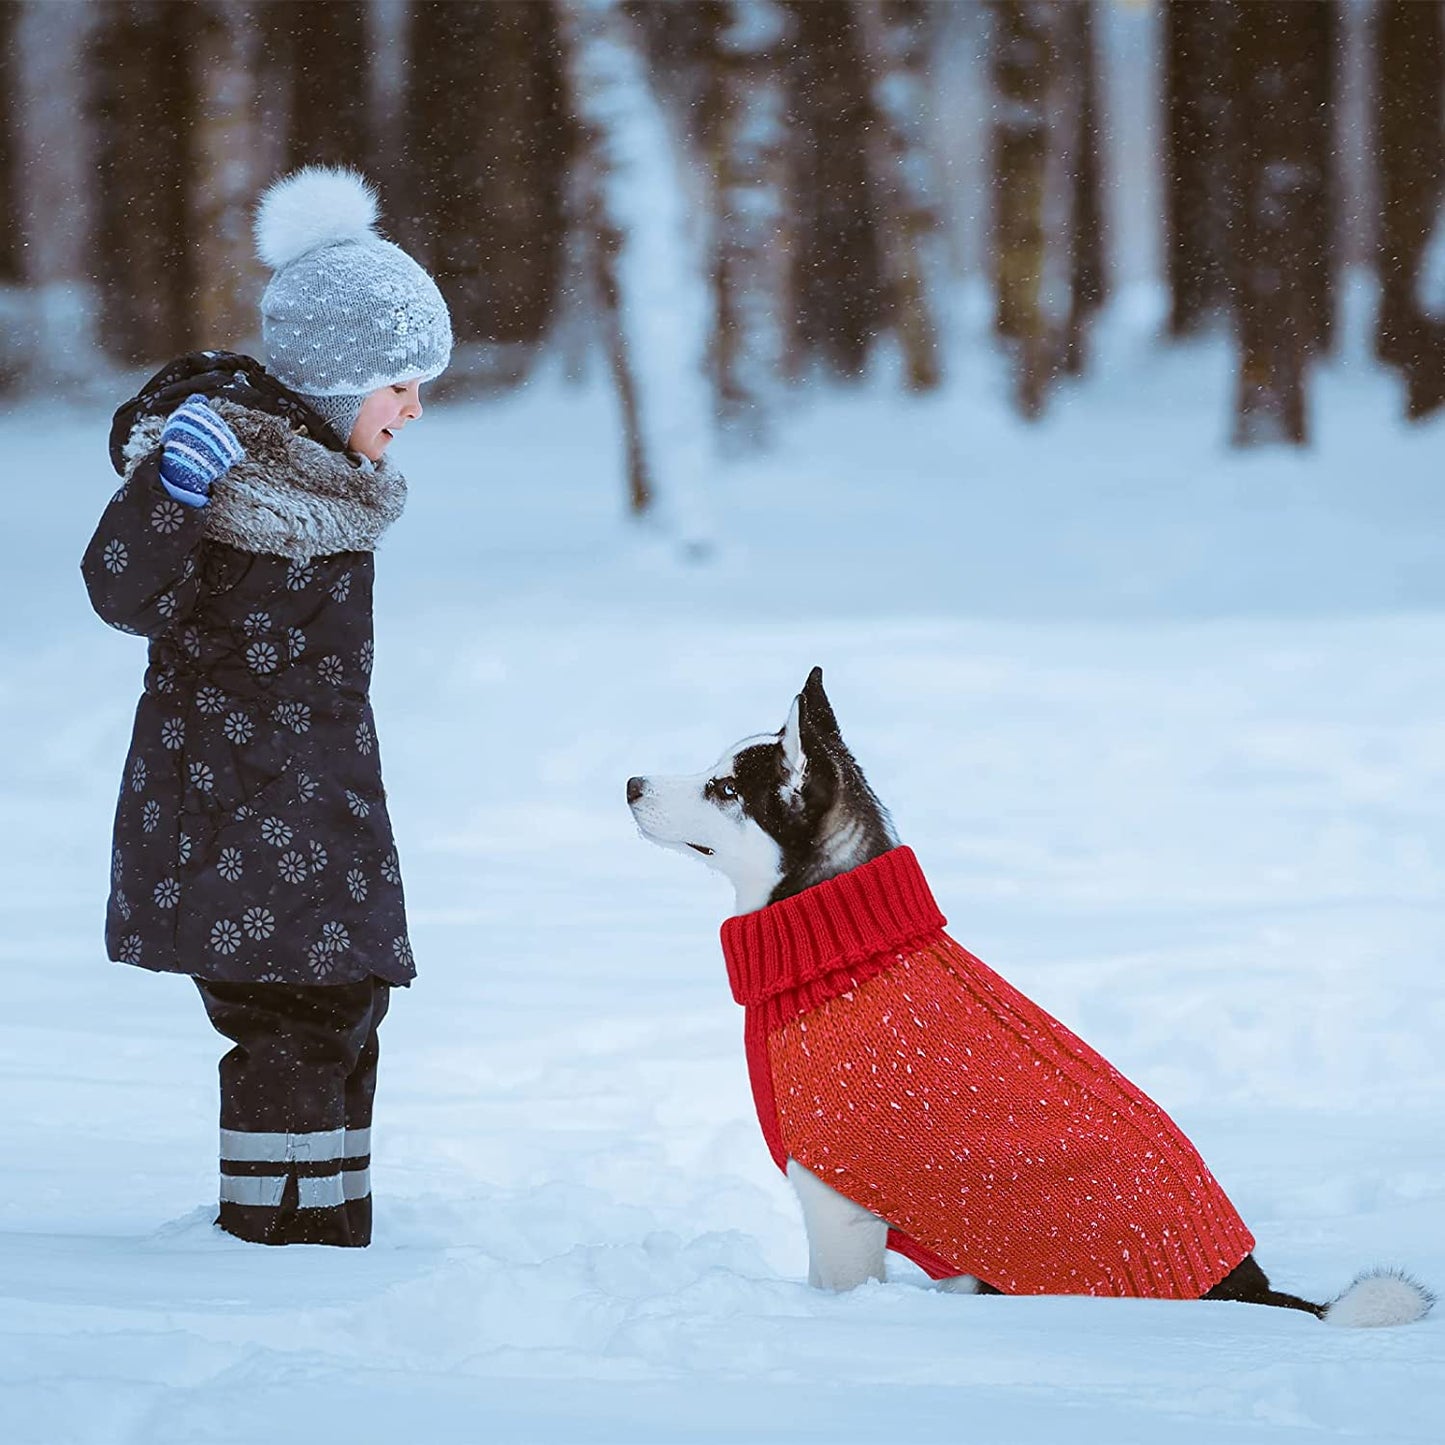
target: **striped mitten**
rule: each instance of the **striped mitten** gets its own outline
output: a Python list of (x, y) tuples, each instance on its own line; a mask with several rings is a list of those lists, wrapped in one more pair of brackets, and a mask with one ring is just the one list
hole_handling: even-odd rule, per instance
[(188, 505), (200, 507), (206, 504), (212, 483), (242, 458), (243, 448), (226, 422), (212, 410), (203, 396), (195, 393), (170, 415), (162, 432), (161, 481), (173, 498)]

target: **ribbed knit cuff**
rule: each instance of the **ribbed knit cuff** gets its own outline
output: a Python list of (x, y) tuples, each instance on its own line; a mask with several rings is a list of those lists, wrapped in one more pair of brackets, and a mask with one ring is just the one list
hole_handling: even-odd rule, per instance
[(759, 911), (726, 919), (721, 929), (721, 940), (734, 999), (744, 1006), (756, 1005), (786, 991), (800, 988), (829, 973), (892, 952), (940, 930), (946, 925), (911, 848), (898, 847), (870, 862)]

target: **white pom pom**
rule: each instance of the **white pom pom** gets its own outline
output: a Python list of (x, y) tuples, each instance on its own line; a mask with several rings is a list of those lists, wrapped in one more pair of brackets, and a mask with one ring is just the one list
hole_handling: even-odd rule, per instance
[(362, 175), (343, 168), (307, 167), (273, 184), (260, 200), (255, 223), (256, 250), (261, 260), (275, 271), (319, 246), (370, 235), (378, 214), (378, 199)]

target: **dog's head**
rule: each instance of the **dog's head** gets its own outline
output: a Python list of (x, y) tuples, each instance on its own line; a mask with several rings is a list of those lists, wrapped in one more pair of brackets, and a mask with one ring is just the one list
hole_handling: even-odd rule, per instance
[(698, 855), (734, 883), (738, 913), (753, 911), (857, 865), (895, 845), (890, 823), (842, 739), (834, 712), (824, 691), (821, 669), (814, 667), (780, 731), (746, 738), (727, 751), (707, 773), (679, 777), (632, 777), (627, 782), (627, 798), (641, 835), (658, 845)]

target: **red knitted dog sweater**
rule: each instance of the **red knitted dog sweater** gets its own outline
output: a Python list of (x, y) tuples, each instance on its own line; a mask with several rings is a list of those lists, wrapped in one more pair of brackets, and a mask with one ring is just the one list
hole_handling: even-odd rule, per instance
[(1254, 1239), (1188, 1139), (1158, 1106), (1073, 1033), (951, 939), (913, 853), (904, 846), (801, 894), (723, 923), (722, 942), (734, 997), (746, 1008), (745, 1034), (751, 1083), (763, 1133), (780, 1169), (790, 1157), (891, 1225), (889, 1244), (937, 1277), (971, 1273), (1006, 1292), (1200, 1298), (1253, 1249)]

